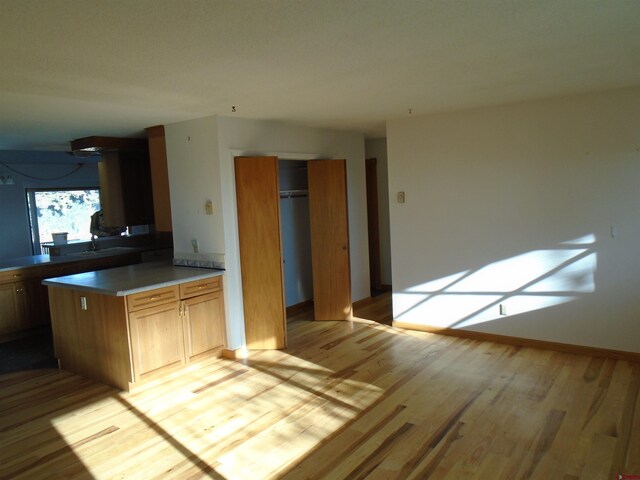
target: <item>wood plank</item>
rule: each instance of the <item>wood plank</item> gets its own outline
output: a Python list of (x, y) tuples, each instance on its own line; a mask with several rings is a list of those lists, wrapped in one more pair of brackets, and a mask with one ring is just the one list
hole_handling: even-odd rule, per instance
[(312, 259), (315, 320), (347, 320), (351, 318), (352, 312), (348, 221), (347, 204), (346, 160), (314, 160), (307, 161)]
[(235, 171), (238, 224), (244, 311), (246, 346), (250, 349), (281, 349), (286, 347), (286, 317), (285, 310), (279, 204), (278, 157), (235, 157)]

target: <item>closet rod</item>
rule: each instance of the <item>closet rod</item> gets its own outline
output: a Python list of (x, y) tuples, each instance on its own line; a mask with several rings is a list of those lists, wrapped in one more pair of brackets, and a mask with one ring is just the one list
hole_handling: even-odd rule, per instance
[(308, 195), (308, 190), (287, 190), (283, 191), (280, 191), (280, 198), (288, 198), (303, 197), (307, 197)]

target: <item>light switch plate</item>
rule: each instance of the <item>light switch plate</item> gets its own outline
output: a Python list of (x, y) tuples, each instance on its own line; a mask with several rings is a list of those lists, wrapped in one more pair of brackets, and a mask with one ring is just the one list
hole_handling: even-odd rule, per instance
[(399, 191), (397, 194), (397, 202), (400, 203), (405, 203), (405, 192), (403, 191)]

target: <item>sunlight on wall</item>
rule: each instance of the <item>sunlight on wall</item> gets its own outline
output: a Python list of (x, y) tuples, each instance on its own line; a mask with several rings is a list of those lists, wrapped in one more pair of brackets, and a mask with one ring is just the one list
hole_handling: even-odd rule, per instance
[(500, 314), (500, 305), (504, 306), (507, 315), (512, 316), (569, 302), (595, 291), (594, 274), (597, 268), (597, 254), (595, 250), (595, 236), (591, 234), (577, 239), (561, 243), (558, 247), (531, 251), (477, 268), (460, 272), (410, 287), (393, 295), (394, 321), (446, 328), (460, 328), (506, 317)]

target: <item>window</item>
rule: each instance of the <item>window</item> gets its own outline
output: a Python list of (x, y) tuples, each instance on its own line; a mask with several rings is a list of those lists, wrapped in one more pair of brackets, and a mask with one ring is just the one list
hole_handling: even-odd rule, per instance
[(37, 255), (42, 253), (42, 243), (52, 242), (52, 232), (68, 232), (68, 240), (84, 241), (91, 240), (90, 227), (91, 214), (100, 209), (99, 189), (94, 187), (79, 189), (27, 189), (27, 202), (30, 220), (32, 247), (33, 253)]

